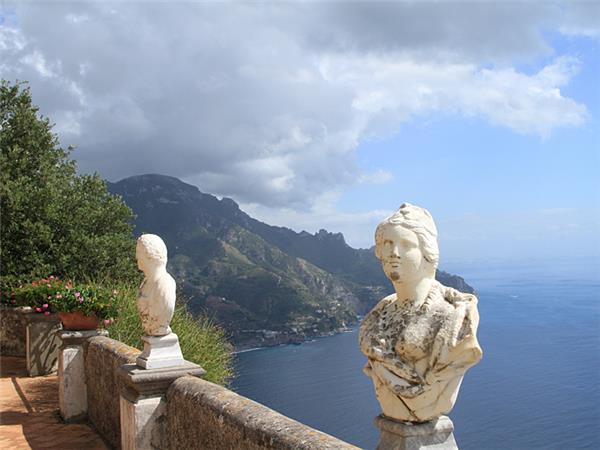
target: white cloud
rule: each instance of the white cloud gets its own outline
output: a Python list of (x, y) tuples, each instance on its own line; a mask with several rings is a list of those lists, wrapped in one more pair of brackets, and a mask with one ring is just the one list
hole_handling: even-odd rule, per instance
[(551, 23), (558, 28), (561, 9), (551, 5), (478, 4), (384, 3), (373, 5), (355, 3), (287, 4), (200, 3), (167, 5), (160, 3), (82, 3), (22, 3), (15, 7), (10, 21), (0, 22), (0, 77), (30, 80), (35, 103), (56, 123), (64, 144), (75, 144), (80, 150), (74, 154), (84, 171), (97, 171), (112, 180), (137, 173), (164, 172), (198, 184), (203, 191), (230, 196), (244, 203), (314, 212), (321, 197), (357, 182), (388, 182), (392, 175), (383, 170), (370, 174), (361, 173), (354, 152), (362, 141), (396, 132), (405, 120), (441, 112), (482, 117), (494, 124), (520, 132), (546, 136), (558, 127), (581, 125), (586, 118), (586, 108), (560, 92), (577, 72), (577, 59), (560, 56), (534, 74), (522, 73), (508, 64), (512, 61), (550, 55), (552, 50), (544, 40), (541, 29)]
[(412, 115), (435, 112), (452, 111), (472, 116), (477, 115), (485, 117), (492, 123), (507, 127), (522, 133), (545, 135), (557, 127), (581, 125), (585, 121), (587, 113), (586, 107), (562, 95), (559, 88), (565, 84), (577, 73), (578, 61), (574, 58), (559, 58), (533, 75), (524, 74), (512, 68), (502, 69), (481, 69), (472, 64), (453, 64), (416, 61), (395, 56), (379, 56), (359, 57), (343, 55), (329, 58), (322, 63), (322, 70), (327, 80), (335, 84), (347, 86), (354, 95), (352, 105), (358, 121), (364, 125), (363, 133), (368, 132), (370, 126), (376, 134), (388, 128), (392, 131), (397, 129), (401, 122)]

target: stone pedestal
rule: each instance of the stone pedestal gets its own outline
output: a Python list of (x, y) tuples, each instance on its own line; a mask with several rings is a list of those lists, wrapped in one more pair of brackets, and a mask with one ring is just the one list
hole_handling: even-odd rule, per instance
[(155, 369), (144, 369), (135, 364), (127, 364), (120, 367), (118, 371), (118, 376), (122, 381), (125, 388), (121, 393), (120, 407), (121, 445), (122, 450), (160, 449), (168, 447), (163, 440), (166, 435), (163, 429), (165, 422), (164, 414), (166, 406), (164, 396), (171, 383), (180, 377), (190, 375), (199, 377), (205, 374), (205, 370), (195, 364), (183, 360), (182, 364), (178, 366)]
[(51, 373), (56, 372), (58, 364), (58, 350), (60, 345), (60, 341), (56, 335), (56, 332), (61, 329), (61, 324), (57, 314), (46, 315), (31, 311), (23, 311), (23, 317), (25, 321), (26, 331), (26, 364), (28, 373), (30, 377), (45, 375)]
[(163, 336), (141, 336), (144, 343), (144, 349), (141, 355), (137, 358), (136, 363), (139, 366), (146, 369), (157, 369), (167, 367), (179, 366), (185, 362), (179, 345), (178, 336), (173, 332)]
[(448, 416), (442, 416), (435, 420), (423, 423), (415, 423), (395, 421), (384, 416), (379, 416), (375, 418), (375, 424), (381, 431), (380, 440), (376, 450), (458, 450), (458, 449), (453, 433), (454, 425)]
[(95, 336), (108, 336), (107, 330), (83, 330), (79, 331), (61, 330), (56, 333), (61, 342), (58, 361), (59, 399), (60, 414), (65, 422), (74, 422), (86, 419), (88, 406), (87, 397), (87, 386), (85, 372), (85, 361), (83, 343), (88, 339)]

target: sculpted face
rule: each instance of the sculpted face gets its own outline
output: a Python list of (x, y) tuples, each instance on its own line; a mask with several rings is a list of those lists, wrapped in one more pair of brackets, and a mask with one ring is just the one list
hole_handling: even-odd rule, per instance
[(426, 262), (420, 249), (418, 239), (415, 233), (405, 228), (399, 226), (387, 225), (383, 229), (379, 251), (379, 255), (385, 275), (395, 284), (412, 284), (427, 276), (424, 264)]

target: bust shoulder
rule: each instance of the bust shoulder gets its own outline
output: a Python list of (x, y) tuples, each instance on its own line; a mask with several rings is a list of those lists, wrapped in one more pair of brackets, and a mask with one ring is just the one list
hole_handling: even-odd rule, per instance
[(167, 296), (174, 295), (176, 289), (176, 283), (173, 277), (169, 273), (165, 272), (164, 274), (156, 279), (154, 288), (155, 292), (159, 295), (169, 295)]
[(461, 292), (451, 287), (446, 286), (436, 281), (439, 290), (444, 300), (449, 303), (453, 305), (457, 306), (461, 304), (467, 306), (476, 306), (478, 302), (476, 295)]
[(375, 315), (378, 315), (382, 310), (391, 305), (397, 300), (397, 297), (396, 292), (385, 297), (378, 302), (375, 307), (373, 307), (367, 316), (367, 317)]

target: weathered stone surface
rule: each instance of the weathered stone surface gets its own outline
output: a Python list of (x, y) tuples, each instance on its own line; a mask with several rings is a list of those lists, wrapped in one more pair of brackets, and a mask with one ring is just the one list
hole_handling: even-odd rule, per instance
[(60, 330), (57, 334), (61, 341), (61, 349), (68, 346), (79, 345), (83, 346), (84, 342), (94, 337), (108, 337), (109, 334), (107, 330), (103, 329), (97, 329), (93, 330)]
[(398, 422), (382, 416), (375, 417), (375, 424), (381, 431), (380, 440), (378, 444), (377, 450), (458, 450), (453, 433), (454, 427), (452, 421), (446, 416), (442, 416), (432, 421), (420, 423), (414, 423)]
[(139, 366), (146, 369), (155, 369), (167, 367), (178, 366), (185, 363), (180, 347), (178, 337), (174, 332), (163, 336), (141, 336), (144, 343), (144, 349), (141, 355), (137, 358), (136, 363)]
[(121, 366), (118, 370), (118, 375), (122, 380), (124, 386), (134, 391), (138, 395), (142, 395), (146, 396), (153, 395), (163, 395), (174, 381), (181, 377), (189, 375), (199, 377), (203, 376), (206, 372), (203, 368), (196, 364), (184, 360), (183, 364), (175, 367), (171, 367), (148, 370), (149, 369), (142, 369), (135, 364), (128, 364)]
[(69, 422), (81, 421), (87, 417), (87, 409), (88, 405), (87, 396), (87, 386), (85, 372), (85, 357), (84, 353), (83, 342), (88, 339), (95, 336), (107, 336), (108, 332), (103, 330), (77, 331), (61, 330), (56, 333), (62, 344), (59, 350), (58, 376), (59, 386), (59, 403), (60, 413), (64, 421)]
[(164, 415), (166, 408), (166, 404), (164, 396), (141, 397), (133, 401), (126, 396), (121, 396), (120, 401), (120, 415), (122, 435), (121, 438), (121, 450), (165, 449), (163, 438), (165, 429), (159, 430), (157, 425), (164, 421)]
[(25, 323), (22, 319), (22, 307), (8, 307), (0, 304), (0, 353), (5, 356), (26, 356), (26, 328)]
[(194, 377), (184, 377), (174, 381), (167, 393), (167, 417), (166, 430), (169, 449), (204, 450), (241, 449), (248, 450), (276, 449), (289, 450), (354, 449), (358, 448), (340, 440), (302, 424), (220, 386)]
[(46, 315), (23, 310), (23, 316), (26, 326), (26, 357), (28, 374), (32, 377), (49, 374), (57, 371), (58, 367), (58, 351), (60, 344), (60, 340), (56, 337), (56, 332), (61, 329), (61, 324), (57, 314)]
[(361, 351), (369, 358), (364, 370), (373, 381), (377, 398), (385, 416), (399, 421), (414, 422), (426, 422), (449, 412), (454, 405), (465, 371), (480, 361), (482, 354), (476, 335), (479, 319), (476, 297), (442, 285), (434, 279), (439, 257), (436, 226), (428, 210), (404, 203), (397, 212), (382, 222), (376, 229), (376, 255), (381, 261), (384, 272), (392, 283), (396, 293), (383, 299), (370, 311), (361, 324), (359, 339)]
[(88, 419), (112, 447), (119, 448), (121, 444), (120, 417), (120, 392), (125, 388), (124, 381), (117, 376), (117, 371), (123, 364), (133, 364), (140, 353), (139, 350), (107, 337), (93, 337), (83, 345), (86, 350), (85, 357), (85, 370), (88, 388)]

